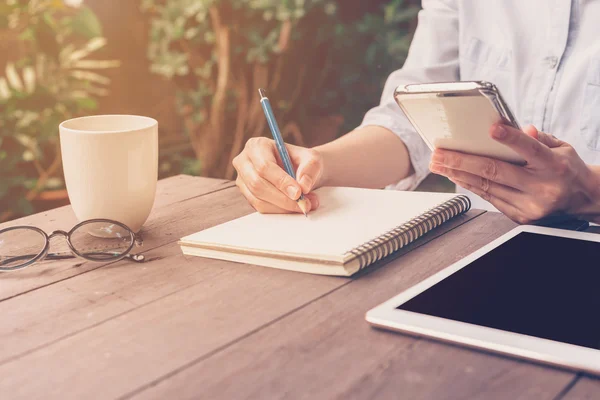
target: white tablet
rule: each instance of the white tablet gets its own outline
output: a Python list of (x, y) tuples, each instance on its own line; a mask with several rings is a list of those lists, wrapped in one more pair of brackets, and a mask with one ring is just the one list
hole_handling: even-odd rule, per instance
[(600, 235), (596, 234), (530, 226), (520, 226), (463, 259), (371, 310), (366, 315), (367, 321), (374, 326), (474, 347), (585, 372), (600, 374)]

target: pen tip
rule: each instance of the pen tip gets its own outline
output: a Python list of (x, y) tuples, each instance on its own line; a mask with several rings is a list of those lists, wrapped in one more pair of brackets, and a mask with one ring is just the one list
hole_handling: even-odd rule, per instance
[(266, 95), (264, 89), (260, 88), (259, 87), (258, 91), (261, 98), (261, 99), (265, 97), (266, 97)]

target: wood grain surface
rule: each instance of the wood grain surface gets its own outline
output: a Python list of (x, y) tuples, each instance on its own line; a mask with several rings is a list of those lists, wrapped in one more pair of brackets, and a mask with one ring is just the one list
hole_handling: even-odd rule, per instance
[[(182, 255), (176, 240), (183, 236), (247, 214), (253, 211), (231, 182), (179, 176), (160, 182), (155, 207), (144, 229), (144, 253), (150, 261), (141, 265), (125, 261), (107, 264), (72, 261), (49, 261), (17, 273), (0, 275), (0, 387), (0, 398), (21, 399), (139, 398), (143, 399), (230, 398), (409, 398), (540, 398), (593, 398), (600, 393), (597, 380), (537, 364), (369, 327), (364, 318), (366, 311), (483, 246), (516, 225), (500, 214), (473, 210), (425, 236), (391, 258), (354, 279), (313, 275)], [(76, 222), (68, 206), (16, 222), (31, 223), (48, 231), (67, 228)]]
[(600, 379), (595, 377), (580, 377), (575, 383), (565, 394), (564, 399), (567, 400), (591, 400), (600, 399)]
[(484, 399), (551, 398), (572, 379), (573, 374), (511, 359), (404, 335), (372, 329), (364, 320), (365, 313), (370, 309), (472, 252), (514, 227), (513, 223), (498, 214), (486, 214), (401, 257), (393, 263), (347, 284), (266, 328), (218, 353), (161, 380), (139, 393), (134, 399), (159, 399), (174, 396), (180, 399), (197, 398), (241, 398), (245, 399), (278, 398), (338, 398), (419, 399), (480, 398)]
[[(186, 176), (182, 175), (159, 181), (155, 203), (147, 222), (143, 227), (141, 233), (144, 239), (143, 251), (148, 250), (177, 239), (171, 236), (170, 228), (178, 228), (180, 220), (189, 218), (191, 210), (180, 204), (186, 199), (191, 199), (229, 187), (235, 186), (231, 182)], [(105, 263), (92, 262), (80, 259), (68, 259), (41, 262), (15, 273), (2, 274), (0, 278), (0, 301), (24, 293), (55, 283), (100, 267)], [(49, 233), (55, 230), (69, 231), (78, 222), (70, 206), (66, 206), (57, 209), (8, 222), (0, 225), (0, 229), (12, 226), (23, 225), (29, 225), (38, 227)], [(51, 244), (51, 251), (69, 251), (65, 241), (56, 239)], [(179, 213), (175, 210), (183, 210), (184, 214)]]

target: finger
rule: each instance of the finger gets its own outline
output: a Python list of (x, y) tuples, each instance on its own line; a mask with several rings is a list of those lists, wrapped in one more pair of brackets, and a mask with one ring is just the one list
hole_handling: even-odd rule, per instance
[(551, 162), (553, 154), (549, 147), (520, 130), (514, 128), (503, 124), (494, 124), (491, 129), (491, 136), (497, 141), (509, 147), (520, 155), (530, 164), (545, 164)]
[[(241, 192), (247, 200), (252, 207), (258, 212), (264, 214), (288, 214), (296, 211), (297, 210), (290, 210), (279, 207), (276, 205), (262, 200), (253, 195), (244, 182), (240, 180), (237, 184)], [(303, 212), (298, 206), (297, 211), (299, 213)], [(309, 210), (311, 206), (309, 198), (307, 199), (309, 203)]]
[(262, 159), (254, 154), (250, 153), (249, 155), (252, 163), (258, 175), (267, 181), (290, 199), (294, 201), (298, 199), (302, 193), (302, 189), (299, 183), (295, 180), (283, 169), (276, 163)]
[(432, 153), (432, 163), (431, 168), (439, 169), (431, 171), (437, 173), (447, 176), (444, 172), (446, 168), (467, 172), (479, 176), (506, 186), (513, 187), (519, 190), (524, 190), (529, 184), (531, 180), (531, 174), (527, 169), (510, 163), (485, 157), (445, 150), (437, 149)]
[(290, 156), (294, 164), (298, 165), (297, 176), (298, 181), (301, 186), (304, 193), (308, 193), (313, 189), (316, 182), (320, 179), (322, 172), (322, 161), (320, 156), (315, 150), (297, 147), (291, 147)]
[(523, 216), (525, 215), (517, 208), (511, 204), (503, 200), (493, 196), (486, 192), (481, 191), (480, 189), (460, 180), (449, 179), (454, 183), (480, 196), (485, 200), (489, 202), (501, 212), (515, 222), (522, 224), (526, 224), (531, 221)]
[(513, 204), (519, 204), (523, 199), (523, 192), (522, 192), (511, 187), (507, 186), (491, 181), (486, 178), (466, 172), (447, 168), (445, 168), (442, 174), (452, 180), (457, 180), (476, 188), (483, 192), (487, 193), (506, 202)]
[(550, 134), (545, 133), (540, 131), (539, 133), (538, 131), (538, 140), (550, 148), (554, 148), (562, 146), (566, 144), (566, 143), (557, 138)]
[(281, 208), (269, 203), (267, 203), (255, 197), (241, 179), (237, 179), (236, 184), (242, 194), (246, 199), (251, 206), (258, 212), (271, 213), (290, 213), (290, 211)]
[(551, 149), (563, 146), (568, 145), (567, 143), (555, 137), (554, 135), (539, 131), (532, 125), (528, 125), (523, 128), (523, 132), (547, 146)]
[(527, 125), (523, 128), (523, 132), (529, 136), (530, 136), (535, 139), (538, 140), (538, 135), (539, 131), (537, 129), (534, 125)]
[(310, 208), (309, 211), (312, 211), (318, 209), (320, 205), (319, 199), (316, 193), (309, 193), (304, 196), (309, 199), (310, 204)]
[(251, 161), (246, 161), (240, 169), (239, 172), (239, 177), (243, 182), (247, 189), (251, 192), (253, 196), (260, 200), (270, 203), (278, 207), (292, 212), (301, 211), (301, 210), (296, 202), (288, 197), (260, 175)]
[(258, 174), (281, 192), (285, 194), (290, 200), (297, 200), (302, 193), (302, 189), (298, 182), (291, 177), (277, 162), (276, 155), (277, 151), (272, 143), (268, 142), (270, 146), (260, 145), (251, 146), (248, 150), (248, 157)]

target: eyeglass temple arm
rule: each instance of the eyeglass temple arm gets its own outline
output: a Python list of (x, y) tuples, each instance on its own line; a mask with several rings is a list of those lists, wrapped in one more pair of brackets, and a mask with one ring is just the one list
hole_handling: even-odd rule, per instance
[[(28, 260), (36, 257), (36, 254), (29, 254), (31, 255), (11, 256), (0, 256), (0, 265), (3, 265), (5, 263), (17, 261), (22, 260)], [(49, 253), (44, 259), (51, 260), (62, 260), (66, 259), (77, 258), (76, 256), (70, 253)], [(144, 255), (140, 254), (128, 254), (123, 258), (138, 263), (143, 263), (145, 259)], [(83, 255), (94, 255), (98, 256), (106, 253), (92, 252), (88, 252)], [(3, 257), (6, 260), (2, 260)]]
[[(73, 255), (68, 253), (51, 253), (46, 256), (46, 259), (57, 260), (73, 258), (77, 257)], [(137, 263), (141, 263), (145, 261), (144, 255), (140, 254), (128, 254), (123, 258)], [(82, 255), (89, 256), (100, 256), (105, 255), (105, 253), (99, 252), (87, 252)]]

